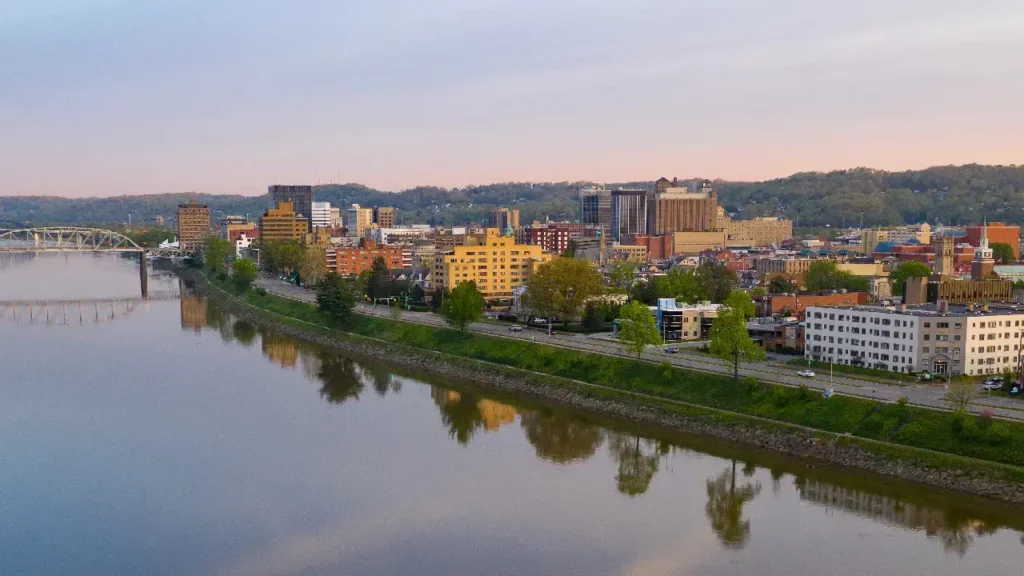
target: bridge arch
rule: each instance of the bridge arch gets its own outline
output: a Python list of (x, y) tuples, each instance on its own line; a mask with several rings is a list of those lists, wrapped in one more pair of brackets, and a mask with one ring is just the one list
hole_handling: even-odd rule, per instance
[(37, 227), (33, 228), (0, 229), (0, 251), (15, 252), (63, 252), (67, 251), (144, 252), (143, 248), (126, 236), (114, 231), (95, 228), (67, 227)]

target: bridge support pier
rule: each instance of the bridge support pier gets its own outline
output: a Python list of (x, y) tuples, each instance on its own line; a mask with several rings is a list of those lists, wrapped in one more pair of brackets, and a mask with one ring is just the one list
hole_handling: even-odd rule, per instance
[(147, 267), (148, 257), (147, 253), (144, 249), (140, 254), (140, 277), (141, 295), (143, 299), (148, 299), (148, 274)]

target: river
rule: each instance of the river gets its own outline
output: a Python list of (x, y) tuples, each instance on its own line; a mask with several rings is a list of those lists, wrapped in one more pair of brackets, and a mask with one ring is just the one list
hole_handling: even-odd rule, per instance
[(932, 576), (1020, 574), (1024, 559), (1024, 509), (657, 429), (645, 428), (488, 392), (469, 383), (441, 381), (394, 366), (365, 363), (231, 319), (164, 272), (152, 274), (149, 289), (161, 299), (137, 303), (138, 275), (135, 263), (108, 255), (48, 255), (0, 262), (0, 572), (6, 575), (513, 575), (734, 575), (789, 576), (915, 574)]

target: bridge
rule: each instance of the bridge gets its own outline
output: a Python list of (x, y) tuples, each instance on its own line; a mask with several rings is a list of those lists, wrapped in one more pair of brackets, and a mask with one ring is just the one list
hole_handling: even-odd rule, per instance
[(0, 321), (12, 322), (23, 325), (68, 326), (111, 322), (130, 315), (137, 310), (140, 304), (144, 305), (153, 300), (172, 300), (180, 298), (179, 291), (170, 290), (150, 293), (145, 297), (122, 297), (83, 299), (41, 299), (7, 300), (0, 301)]
[(127, 236), (114, 231), (94, 228), (68, 227), (37, 227), (33, 228), (0, 229), (0, 253), (88, 252), (135, 253), (140, 254), (140, 281), (143, 298), (148, 295), (147, 259), (152, 258), (185, 258), (194, 255), (195, 249), (141, 247)]

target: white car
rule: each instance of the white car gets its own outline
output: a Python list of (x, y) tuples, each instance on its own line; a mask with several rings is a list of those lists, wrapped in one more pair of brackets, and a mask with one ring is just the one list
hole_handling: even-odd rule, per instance
[(993, 381), (987, 381), (982, 386), (983, 390), (988, 391), (996, 391), (1002, 389), (1002, 383)]
[(817, 375), (813, 371), (808, 369), (809, 370), (802, 370), (798, 372), (798, 375), (802, 377), (809, 378), (813, 378)]
[(509, 330), (514, 332), (518, 332), (523, 330), (522, 326), (516, 325), (512, 325), (508, 327)]

